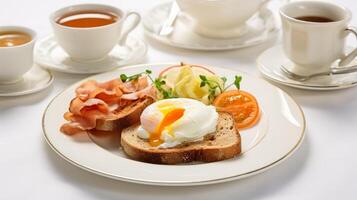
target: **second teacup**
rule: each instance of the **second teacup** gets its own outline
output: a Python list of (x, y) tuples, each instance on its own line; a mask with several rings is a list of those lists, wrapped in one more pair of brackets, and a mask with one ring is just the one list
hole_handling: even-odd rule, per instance
[(340, 65), (347, 65), (355, 56), (356, 50), (345, 57), (345, 44), (346, 36), (351, 32), (357, 36), (357, 32), (353, 28), (348, 26), (348, 24), (351, 18), (351, 12), (347, 9), (331, 3), (315, 1), (298, 1), (287, 4), (280, 9), (280, 15), (282, 20), (283, 38), (283, 47), (286, 55), (295, 65), (290, 69), (293, 73), (301, 75), (308, 75), (330, 71), (331, 66), (336, 60), (340, 59)]
[(26, 72), (30, 70), (33, 65), (33, 51), (35, 40), (36, 35), (34, 31), (28, 28), (16, 26), (2, 26), (0, 29), (0, 84), (9, 84), (17, 82), (22, 79), (22, 77)]
[[(93, 62), (103, 59), (119, 42), (119, 45), (125, 45), (127, 35), (137, 26), (140, 21), (140, 15), (135, 12), (130, 12), (126, 13), (120, 9), (112, 6), (97, 4), (81, 4), (63, 8), (55, 12), (49, 17), (53, 28), (55, 37), (60, 46), (68, 53), (73, 60), (84, 62)], [(129, 16), (134, 16), (135, 18), (128, 26), (123, 29), (123, 24)]]

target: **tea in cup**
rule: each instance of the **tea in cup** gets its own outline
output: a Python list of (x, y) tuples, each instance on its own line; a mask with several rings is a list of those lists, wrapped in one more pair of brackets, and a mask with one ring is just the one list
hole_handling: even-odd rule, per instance
[[(126, 13), (120, 9), (112, 6), (97, 4), (81, 4), (63, 8), (55, 12), (51, 15), (50, 19), (54, 32), (55, 37), (58, 43), (69, 55), (72, 59), (81, 62), (91, 62), (100, 60), (105, 58), (112, 49), (117, 45), (125, 45), (127, 35), (137, 26), (140, 21), (140, 15), (135, 12), (128, 12)], [(135, 18), (128, 24), (124, 23), (130, 15)]]
[(9, 84), (17, 82), (22, 79), (22, 77), (26, 72), (30, 70), (33, 65), (33, 48), (34, 48), (36, 33), (32, 30), (24, 27), (12, 26), (2, 26), (0, 29), (0, 84)]
[(280, 9), (280, 14), (282, 22), (283, 38), (283, 47), (286, 55), (294, 64), (290, 70), (294, 73), (301, 75), (308, 75), (331, 71), (331, 65), (340, 58), (340, 65), (347, 65), (356, 55), (356, 50), (347, 56), (345, 54), (345, 41), (348, 34), (353, 32), (357, 37), (357, 32), (353, 28), (348, 26), (348, 24), (351, 18), (351, 12), (345, 8), (331, 3), (315, 1), (298, 1), (287, 4)]

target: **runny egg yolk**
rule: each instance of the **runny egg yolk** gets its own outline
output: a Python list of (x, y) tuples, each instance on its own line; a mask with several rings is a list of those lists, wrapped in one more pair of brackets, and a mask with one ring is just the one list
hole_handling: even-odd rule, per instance
[(171, 105), (166, 105), (162, 106), (161, 106), (158, 108), (159, 110), (163, 115), (164, 116), (159, 125), (156, 129), (154, 133), (150, 133), (149, 140), (150, 145), (153, 146), (158, 146), (164, 142), (161, 139), (161, 135), (163, 130), (172, 124), (183, 116), (184, 114), (185, 109), (181, 108), (178, 108)]

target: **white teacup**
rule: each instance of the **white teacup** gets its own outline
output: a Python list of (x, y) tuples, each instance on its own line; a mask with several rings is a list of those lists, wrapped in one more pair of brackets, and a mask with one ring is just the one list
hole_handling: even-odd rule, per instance
[(246, 27), (246, 21), (253, 16), (256, 12), (260, 10), (263, 5), (270, 0), (176, 0), (178, 5), (183, 12), (188, 14), (194, 21), (195, 24), (194, 31), (201, 35), (209, 37), (220, 38), (229, 38), (236, 37), (242, 34)]
[[(345, 44), (346, 36), (351, 32), (357, 36), (357, 32), (352, 27), (348, 27), (348, 24), (351, 18), (351, 12), (346, 8), (330, 3), (318, 1), (299, 1), (290, 3), (280, 8), (280, 15), (282, 20), (283, 38), (283, 46), (286, 56), (295, 64), (290, 70), (295, 73), (301, 75), (309, 75), (318, 73), (331, 71), (331, 66), (336, 60), (340, 59), (339, 65), (347, 65), (356, 55), (356, 50), (345, 57)], [(317, 22), (316, 18), (314, 19), (303, 19), (300, 17), (322, 17), (328, 20), (325, 22)]]
[[(59, 9), (50, 16), (50, 21), (53, 28), (55, 37), (58, 43), (69, 55), (72, 59), (81, 62), (91, 62), (100, 60), (105, 58), (115, 45), (125, 45), (127, 36), (139, 23), (141, 18), (139, 14), (135, 12), (128, 12), (126, 13), (120, 9), (112, 6), (97, 4), (79, 4)], [(115, 14), (119, 19), (113, 23), (107, 25), (83, 28), (74, 27), (62, 25), (57, 22), (58, 19), (71, 13), (82, 12), (85, 11), (92, 11)], [(123, 30), (123, 24), (130, 15), (136, 17)]]
[(0, 26), (0, 33), (5, 32), (19, 32), (27, 34), (32, 38), (29, 42), (19, 45), (3, 47), (0, 47), (0, 84), (11, 84), (20, 81), (25, 73), (30, 70), (33, 65), (33, 50), (35, 42), (36, 34), (33, 30), (25, 27), (13, 26)]

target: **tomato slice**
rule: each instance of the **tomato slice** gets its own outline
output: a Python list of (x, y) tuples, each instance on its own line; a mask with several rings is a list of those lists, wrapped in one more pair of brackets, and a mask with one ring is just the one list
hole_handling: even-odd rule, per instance
[(213, 105), (217, 107), (217, 111), (230, 113), (234, 118), (236, 125), (237, 129), (241, 130), (244, 129), (249, 128), (255, 125), (259, 121), (260, 117), (260, 111), (258, 103), (255, 97), (251, 94), (245, 91), (239, 90), (233, 90), (224, 92), (215, 98)]

